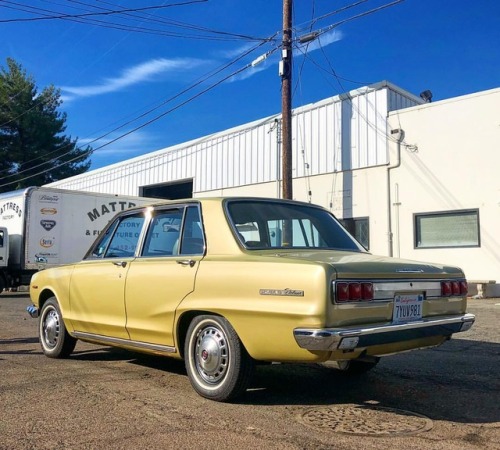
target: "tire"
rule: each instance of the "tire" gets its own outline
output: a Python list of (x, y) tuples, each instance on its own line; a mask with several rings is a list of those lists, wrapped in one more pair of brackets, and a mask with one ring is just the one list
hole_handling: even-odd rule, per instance
[(235, 399), (245, 391), (251, 380), (254, 370), (254, 362), (247, 352), (234, 329), (224, 317), (211, 315), (202, 315), (193, 319), (188, 328), (184, 351), (185, 364), (188, 376), (192, 386), (199, 395), (215, 401), (226, 402)]
[(369, 360), (357, 360), (337, 361), (338, 370), (339, 370), (347, 375), (361, 375), (371, 370), (377, 365), (380, 360), (381, 359), (377, 357)]
[(0, 294), (2, 293), (6, 286), (6, 283), (1, 273), (0, 276)]
[(75, 347), (77, 340), (68, 334), (66, 329), (59, 306), (55, 297), (50, 297), (44, 304), (40, 312), (39, 325), (39, 338), (43, 353), (48, 357), (55, 358), (66, 358), (71, 354)]

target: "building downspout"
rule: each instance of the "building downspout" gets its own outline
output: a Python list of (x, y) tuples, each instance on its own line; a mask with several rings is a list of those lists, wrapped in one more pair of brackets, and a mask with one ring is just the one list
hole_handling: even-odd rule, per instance
[(404, 131), (401, 129), (392, 129), (391, 132), (391, 138), (396, 141), (397, 145), (397, 160), (395, 164), (388, 166), (387, 171), (387, 208), (388, 230), (388, 254), (391, 258), (393, 255), (393, 240), (392, 219), (392, 215), (391, 180), (391, 170), (401, 167), (401, 144), (404, 139)]

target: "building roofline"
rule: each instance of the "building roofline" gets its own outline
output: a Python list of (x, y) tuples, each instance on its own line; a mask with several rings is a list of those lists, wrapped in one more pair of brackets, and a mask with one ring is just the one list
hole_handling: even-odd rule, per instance
[[(56, 187), (70, 179), (75, 182), (90, 176), (97, 176), (102, 173), (131, 164), (137, 163), (167, 153), (179, 151), (215, 138), (244, 131), (273, 121), (281, 116), (281, 112), (263, 118), (197, 138), (167, 147), (151, 151), (141, 155), (95, 169), (89, 171), (78, 175), (44, 185), (50, 187)], [(293, 114), (297, 114), (325, 105), (341, 101), (386, 88), (406, 97), (415, 102), (422, 103), (422, 99), (386, 80), (355, 89), (345, 93), (339, 94), (308, 104), (293, 109)]]
[(447, 104), (459, 102), (468, 100), (473, 98), (496, 94), (500, 92), (500, 86), (499, 88), (495, 88), (484, 91), (480, 91), (473, 93), (469, 94), (465, 94), (461, 96), (449, 98), (444, 99), (433, 102), (425, 103), (418, 105), (397, 110), (390, 111), (388, 114), (390, 116), (399, 115), (403, 113), (407, 113), (412, 112), (419, 109), (425, 109), (442, 106)]

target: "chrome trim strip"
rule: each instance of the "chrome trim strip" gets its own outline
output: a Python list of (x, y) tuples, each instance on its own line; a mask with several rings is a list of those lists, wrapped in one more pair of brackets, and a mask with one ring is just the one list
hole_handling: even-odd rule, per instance
[[(440, 335), (442, 330), (430, 330), (434, 327), (462, 327), (465, 322), (471, 325), (466, 329), (470, 329), (475, 320), (475, 315), (467, 313), (459, 316), (446, 316), (438, 319), (432, 318), (424, 319), (420, 321), (410, 322), (402, 324), (387, 324), (362, 327), (342, 328), (328, 328), (318, 329), (298, 328), (294, 330), (294, 336), (297, 343), (300, 347), (309, 350), (332, 351), (337, 349), (342, 339), (348, 337), (360, 337), (370, 336), (374, 342), (379, 336), (394, 337), (394, 342), (398, 341), (398, 335), (413, 330), (429, 331), (431, 335)], [(461, 329), (452, 330), (443, 330), (443, 336), (462, 331)], [(365, 345), (361, 341), (357, 348), (363, 348), (371, 344)], [(408, 337), (401, 336), (401, 340), (409, 340)], [(370, 338), (364, 340), (370, 342)]]
[(168, 346), (124, 339), (82, 332), (75, 331), (71, 334), (76, 338), (86, 340), (95, 341), (106, 344), (107, 343), (114, 345), (119, 345), (141, 349), (149, 350), (157, 352), (168, 353), (175, 353), (177, 348)]

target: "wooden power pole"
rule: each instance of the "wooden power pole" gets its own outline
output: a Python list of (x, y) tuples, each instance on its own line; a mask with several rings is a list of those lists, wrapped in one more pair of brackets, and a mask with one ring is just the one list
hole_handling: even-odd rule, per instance
[(282, 49), (282, 56), (280, 73), (282, 80), (282, 197), (285, 199), (293, 199), (292, 174), (292, 123), (291, 100), (292, 76), (292, 0), (283, 0), (283, 26)]

